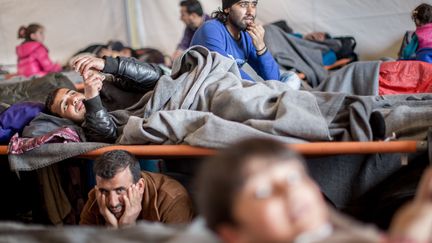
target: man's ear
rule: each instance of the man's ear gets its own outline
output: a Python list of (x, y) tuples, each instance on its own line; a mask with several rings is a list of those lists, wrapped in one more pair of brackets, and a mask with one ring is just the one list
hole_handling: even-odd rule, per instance
[(220, 226), (219, 226), (216, 231), (220, 238), (221, 238), (222, 242), (229, 243), (238, 243), (243, 242), (241, 239), (241, 234), (239, 231), (239, 230), (232, 226), (230, 225), (224, 224)]
[(140, 193), (143, 193), (144, 191), (145, 182), (143, 178), (140, 178), (136, 184), (137, 187)]

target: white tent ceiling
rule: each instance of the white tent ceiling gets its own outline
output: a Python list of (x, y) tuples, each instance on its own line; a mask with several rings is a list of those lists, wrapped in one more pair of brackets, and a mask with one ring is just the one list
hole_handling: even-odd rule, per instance
[[(46, 27), (46, 44), (50, 51), (50, 55), (55, 61), (65, 62), (73, 53), (86, 46), (93, 43), (105, 43), (111, 39), (120, 40), (127, 44), (133, 44), (137, 47), (145, 46), (157, 48), (169, 54), (173, 51), (182, 34), (184, 26), (179, 19), (179, 0), (26, 0), (0, 0), (0, 64), (16, 64), (15, 46), (21, 42), (16, 37), (19, 26), (34, 22), (38, 22)], [(415, 29), (410, 17), (410, 12), (414, 7), (423, 2), (432, 4), (432, 0), (275, 0), (260, 0), (258, 7), (258, 21), (264, 24), (283, 19), (298, 32), (303, 33), (314, 31), (326, 31), (333, 35), (353, 35), (358, 41), (357, 49), (362, 60), (377, 59), (384, 56), (396, 57), (397, 52), (403, 35), (405, 31)], [(200, 0), (204, 7), (205, 12), (210, 13), (221, 5), (221, 0)], [(134, 24), (142, 32), (138, 37), (139, 41), (131, 43), (131, 35)]]

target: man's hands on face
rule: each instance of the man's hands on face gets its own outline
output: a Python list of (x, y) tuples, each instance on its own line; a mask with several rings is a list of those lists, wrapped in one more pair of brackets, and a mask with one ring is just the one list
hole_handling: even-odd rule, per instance
[(79, 72), (83, 77), (85, 79), (87, 79), (89, 74), (90, 74), (89, 71), (92, 70), (102, 71), (104, 69), (105, 65), (105, 60), (101, 58), (96, 57), (89, 55), (85, 56), (83, 56), (78, 58), (74, 60), (73, 65), (75, 69), (75, 71)]
[(116, 228), (118, 228), (118, 221), (114, 214), (112, 213), (106, 205), (106, 196), (99, 191), (97, 187), (95, 187), (96, 193), (96, 197), (99, 208), (99, 210), (100, 214), (104, 217), (107, 225)]
[(136, 184), (133, 184), (132, 186), (128, 188), (127, 193), (127, 195), (123, 195), (125, 209), (123, 214), (119, 220), (119, 224), (120, 226), (124, 226), (135, 225), (137, 219), (142, 209), (142, 196), (143, 196), (138, 189)]
[(99, 211), (105, 219), (107, 225), (116, 228), (123, 226), (135, 225), (138, 217), (142, 209), (142, 196), (135, 183), (128, 188), (126, 195), (123, 195), (124, 205), (124, 211), (120, 219), (117, 219), (113, 213), (109, 209), (106, 205), (106, 196), (103, 194), (95, 187), (96, 191), (96, 196), (97, 202), (99, 206)]
[(252, 39), (254, 45), (257, 51), (262, 50), (265, 48), (265, 44), (264, 39), (265, 31), (262, 25), (258, 24), (254, 23), (256, 22), (252, 22), (248, 24), (247, 29), (246, 31), (248, 32)]
[(103, 81), (106, 77), (99, 72), (95, 70), (89, 70), (86, 77), (84, 77), (84, 95), (87, 100), (95, 97), (99, 95), (99, 91), (101, 90), (103, 85)]

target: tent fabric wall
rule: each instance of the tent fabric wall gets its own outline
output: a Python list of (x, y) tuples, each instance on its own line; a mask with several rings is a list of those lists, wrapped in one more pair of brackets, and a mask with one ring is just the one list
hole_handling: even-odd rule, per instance
[(55, 61), (65, 63), (74, 53), (90, 44), (97, 43), (106, 43), (111, 39), (117, 39), (126, 42), (128, 37), (124, 1), (114, 0), (40, 0), (36, 1), (32, 0), (0, 0), (0, 64), (16, 64), (16, 60), (15, 47), (23, 41), (16, 38), (19, 26), (35, 22), (42, 24), (45, 28), (45, 43), (50, 51), (50, 57)]
[[(87, 45), (98, 42), (105, 43), (111, 39), (117, 39), (135, 47), (153, 47), (161, 50), (167, 54), (171, 54), (174, 50), (181, 37), (184, 27), (180, 20), (179, 7), (179, 0), (127, 0), (122, 1), (114, 0), (37, 0), (0, 0), (0, 64), (16, 64), (15, 46), (21, 42), (16, 37), (16, 33), (20, 25), (36, 22), (43, 24), (46, 28), (46, 44), (49, 49), (52, 59), (63, 63), (75, 52)], [(260, 0), (258, 7), (258, 21), (264, 24), (283, 19), (287, 21), (297, 32), (306, 33), (313, 31), (325, 31), (335, 36), (340, 35), (352, 35), (358, 40), (357, 50), (362, 60), (371, 60), (383, 57), (396, 57), (405, 30), (413, 30), (415, 26), (410, 18), (410, 14), (413, 8), (423, 2), (432, 4), (432, 0), (288, 0)], [(200, 0), (206, 13), (210, 13), (221, 5), (221, 0)], [(135, 22), (130, 19), (132, 11), (127, 9), (128, 4), (134, 8), (134, 12), (143, 14), (134, 14)]]

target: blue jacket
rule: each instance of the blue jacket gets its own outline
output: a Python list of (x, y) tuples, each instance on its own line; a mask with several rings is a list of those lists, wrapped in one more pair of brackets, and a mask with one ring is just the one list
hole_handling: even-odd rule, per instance
[[(279, 67), (268, 50), (263, 55), (259, 56), (256, 54), (256, 50), (253, 44), (252, 39), (248, 33), (244, 31), (241, 31), (241, 40), (235, 40), (228, 31), (225, 25), (221, 22), (215, 19), (206, 22), (196, 31), (191, 43), (191, 46), (196, 45), (200, 45), (205, 47), (212, 51), (217, 52), (236, 61), (239, 68), (241, 68), (246, 62), (265, 80), (279, 80)], [(254, 80), (246, 73), (240, 69), (241, 75), (243, 79)]]

